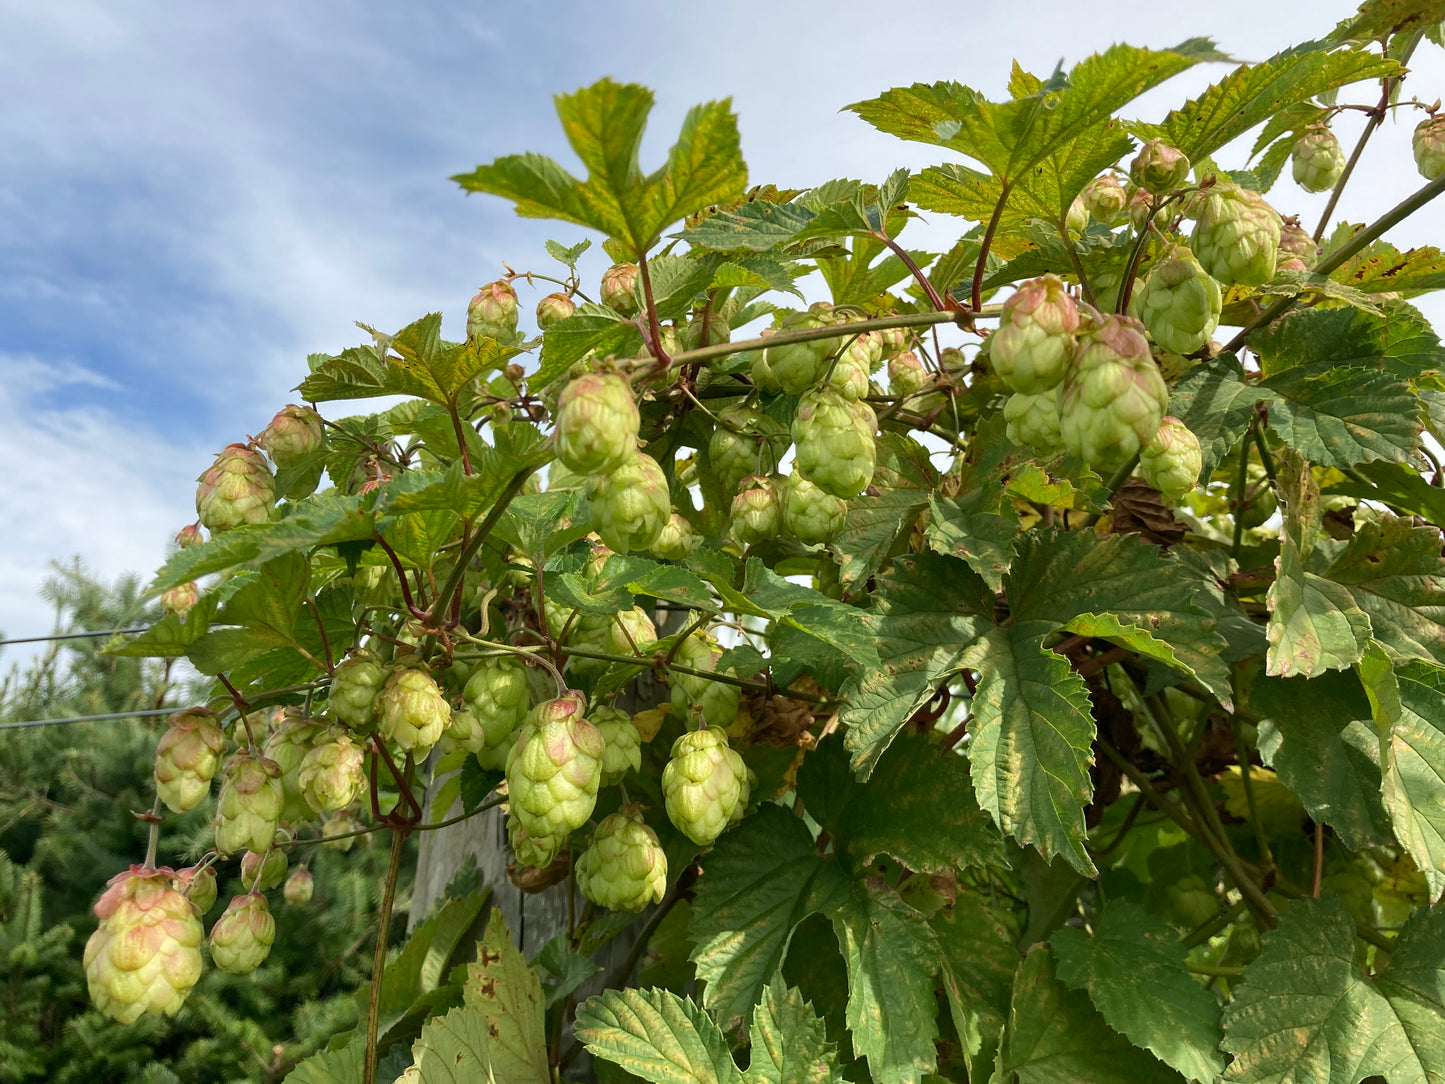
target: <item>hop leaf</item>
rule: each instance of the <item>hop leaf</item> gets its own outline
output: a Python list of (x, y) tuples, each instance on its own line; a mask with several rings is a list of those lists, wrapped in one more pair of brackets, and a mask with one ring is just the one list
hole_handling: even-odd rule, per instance
[(170, 719), (170, 726), (157, 745), (154, 773), (157, 794), (169, 809), (178, 813), (194, 808), (209, 794), (210, 782), (219, 767), (227, 741), (214, 714), (203, 708), (195, 708), (175, 714)]
[(258, 891), (234, 897), (210, 931), (209, 944), (212, 960), (219, 969), (233, 974), (245, 974), (253, 971), (267, 958), (275, 936), (275, 922), (270, 913), (265, 896)]
[(559, 395), (555, 415), (555, 439), (558, 459), (570, 470), (580, 475), (606, 474), (621, 467), (635, 455), (640, 418), (630, 387), (622, 377), (615, 374), (587, 373), (570, 382)]
[(147, 869), (137, 866), (112, 878), (94, 909), (100, 924), (86, 944), (83, 961), (90, 997), (101, 1014), (126, 1025), (146, 1014), (174, 1016), (201, 975), (203, 964), (199, 947), (203, 934), (196, 907), (175, 886), (173, 871), (166, 869)]
[(667, 481), (659, 465), (648, 455), (638, 451), (630, 461), (606, 473), (594, 476), (588, 483), (589, 513), (591, 526), (609, 548), (620, 553), (647, 549), (657, 540), (671, 515), (671, 499)]
[(201, 523), (214, 534), (245, 524), (265, 523), (272, 518), (276, 495), (274, 478), (262, 455), (243, 444), (233, 443), (219, 453), (211, 466), (199, 476), (196, 498), (196, 508)]
[(662, 781), (667, 814), (671, 823), (696, 843), (703, 846), (710, 845), (746, 806), (750, 790), (746, 767), (738, 754), (729, 747), (725, 733), (715, 727), (683, 733), (674, 743), (669, 761), (664, 769)]
[(588, 849), (579, 857), (576, 869), (578, 887), (588, 900), (613, 910), (629, 912), (641, 911), (649, 904), (661, 901), (666, 891), (667, 861), (657, 836), (644, 822), (639, 807), (633, 803), (606, 818), (597, 826)]
[(570, 694), (538, 705), (528, 717), (510, 753), (506, 769), (510, 813), (534, 840), (563, 838), (586, 823), (594, 808), (601, 778), (606, 739), (582, 714), (584, 705), (580, 694)]

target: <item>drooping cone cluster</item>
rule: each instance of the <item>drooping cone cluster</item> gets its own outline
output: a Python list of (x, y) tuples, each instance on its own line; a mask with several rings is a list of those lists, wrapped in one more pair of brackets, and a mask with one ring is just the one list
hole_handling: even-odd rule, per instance
[(536, 319), (538, 327), (544, 331), (559, 321), (575, 314), (576, 304), (568, 295), (560, 293), (551, 293), (543, 297), (538, 303), (536, 310)]
[(243, 751), (232, 756), (223, 767), (215, 833), (215, 845), (219, 854), (226, 855), (247, 849), (263, 852), (271, 847), (284, 805), (284, 797), (279, 768), (275, 762)]
[(430, 674), (420, 669), (405, 669), (396, 672), (389, 678), (378, 699), (378, 723), (381, 734), (404, 750), (423, 756), (440, 738), (450, 719), (451, 708)]
[[(735, 685), (674, 669), (670, 673), (669, 680), (672, 690), (671, 702), (676, 712), (684, 718), (693, 713), (699, 714), (708, 726), (726, 728), (736, 720), (740, 698), (740, 689)], [(678, 666), (705, 672), (716, 672), (722, 649), (712, 636), (702, 632), (696, 632), (678, 644), (673, 662)]]
[(1186, 246), (1175, 243), (1163, 252), (1131, 300), (1130, 312), (1141, 320), (1153, 340), (1165, 350), (1179, 354), (1193, 353), (1205, 345), (1217, 327), (1222, 307), (1222, 294), (1218, 283), (1208, 275)]
[(636, 912), (653, 903), (660, 902), (666, 892), (667, 866), (666, 856), (654, 831), (646, 825), (638, 805), (630, 804), (604, 819), (595, 830), (590, 845), (579, 858), (576, 867), (577, 883), (585, 898), (601, 906), (617, 911)]
[(580, 694), (570, 693), (534, 707), (518, 735), (508, 759), (506, 770), (510, 816), (536, 841), (555, 841), (559, 849), (566, 836), (587, 822), (594, 808), (600, 783), (606, 744), (602, 733), (583, 716), (584, 702)]
[(1412, 138), (1412, 148), (1414, 159), (1421, 174), (1426, 180), (1435, 180), (1445, 173), (1445, 114), (1427, 118), (1415, 128)]
[(1263, 284), (1274, 275), (1281, 228), (1281, 217), (1257, 194), (1220, 178), (1200, 196), (1196, 226), (1190, 246), (1206, 272), (1221, 283), (1246, 286)]
[(1075, 335), (1080, 325), (1080, 314), (1063, 281), (1055, 275), (1049, 274), (1021, 284), (1005, 303), (998, 328), (989, 338), (988, 347), (995, 371), (1012, 390), (1026, 395), (1035, 395), (1057, 387), (1075, 349)]
[(306, 755), (325, 732), (325, 727), (303, 716), (299, 709), (287, 708), (267, 736), (262, 749), (263, 756), (278, 766), (283, 795), (283, 805), (280, 819), (285, 823), (310, 820), (315, 813), (303, 796), (300, 781), (300, 767)]
[(212, 960), (220, 970), (236, 974), (252, 973), (267, 957), (275, 937), (275, 923), (263, 892), (252, 892), (233, 897), (226, 909), (210, 930), (209, 947)]
[(375, 721), (377, 700), (387, 679), (387, 672), (377, 657), (369, 651), (360, 650), (350, 653), (332, 672), (328, 703), (329, 713), (357, 731), (369, 731)]
[(672, 823), (695, 843), (704, 846), (711, 844), (729, 824), (740, 817), (749, 799), (750, 789), (746, 767), (740, 756), (729, 747), (725, 733), (720, 729), (709, 727), (701, 730), (686, 732), (677, 738), (671, 750), (671, 758), (664, 769), (662, 783), (667, 814)]
[(1079, 336), (1077, 352), (1061, 387), (1059, 409), (1061, 438), (1067, 450), (1089, 464), (1109, 466), (1126, 462), (1154, 436), (1168, 403), (1168, 389), (1152, 357), (1140, 323), (1129, 316), (1105, 315), (1092, 322)]
[(482, 748), (474, 750), (479, 763), (486, 769), (504, 769), (508, 752), (517, 732), (526, 720), (530, 702), (525, 668), (511, 658), (483, 659), (470, 676), (463, 690), (463, 698), (483, 735)]
[(871, 481), (876, 463), (875, 434), (878, 422), (870, 406), (862, 401), (850, 402), (831, 389), (813, 389), (800, 398), (791, 429), (796, 448), (795, 467), (802, 476), (827, 493), (844, 500), (859, 496)]
[[(751, 373), (754, 383), (764, 391), (801, 394), (818, 382), (825, 370), (829, 359), (841, 346), (842, 339), (827, 338), (798, 343), (785, 343), (769, 347), (754, 356)], [(775, 330), (777, 334), (827, 327), (837, 321), (829, 311), (811, 311), (789, 314)]]
[(337, 811), (349, 805), (364, 788), (364, 752), (343, 727), (332, 727), (321, 740), (306, 753), (299, 767), (299, 785), (302, 796), (309, 806), (318, 813)]
[(781, 514), (779, 496), (771, 478), (754, 475), (744, 479), (731, 505), (729, 524), (729, 536), (743, 546), (766, 542), (777, 537), (781, 524)]
[(1134, 184), (1143, 191), (1155, 195), (1163, 195), (1183, 185), (1187, 179), (1191, 162), (1181, 151), (1159, 140), (1152, 140), (1145, 143), (1130, 165), (1130, 177)]
[(203, 967), (200, 945), (203, 932), (196, 908), (176, 887), (172, 870), (135, 867), (112, 878), (94, 908), (99, 925), (86, 944), (83, 961), (90, 998), (103, 1015), (127, 1026), (146, 1014), (174, 1016), (199, 978)]
[(1346, 159), (1338, 140), (1332, 131), (1324, 125), (1313, 125), (1294, 143), (1291, 153), (1293, 178), (1305, 191), (1313, 193), (1326, 191), (1334, 187), (1345, 167)]
[(587, 373), (570, 382), (560, 394), (555, 415), (555, 439), (558, 458), (571, 471), (584, 476), (601, 474), (616, 470), (635, 455), (640, 416), (630, 388), (621, 376), (611, 373)]
[(1014, 443), (1028, 447), (1040, 456), (1047, 457), (1057, 454), (1063, 447), (1060, 426), (1057, 389), (1035, 395), (1013, 394), (1005, 403), (1003, 411), (1008, 439)]
[(590, 720), (603, 736), (605, 745), (602, 763), (601, 786), (612, 786), (619, 782), (631, 772), (641, 769), (641, 736), (630, 715), (619, 709), (609, 706), (601, 706), (594, 709)]
[(226, 744), (225, 736), (215, 715), (204, 708), (194, 708), (172, 715), (169, 727), (158, 743), (155, 757), (154, 776), (157, 795), (170, 810), (179, 813), (195, 808), (209, 793), (211, 781), (220, 765)]
[(595, 475), (588, 483), (588, 507), (591, 526), (609, 548), (621, 554), (649, 548), (661, 533), (672, 513), (670, 492), (666, 478), (657, 462), (645, 453), (635, 452), (631, 460), (608, 473)]
[(1201, 446), (1197, 437), (1183, 422), (1173, 416), (1164, 416), (1154, 436), (1141, 450), (1140, 465), (1145, 481), (1172, 501), (1179, 502), (1198, 482), (1202, 464)]
[(468, 307), (467, 333), (469, 341), (484, 337), (510, 342), (515, 334), (518, 321), (518, 296), (508, 280), (497, 280), (482, 287), (471, 300)]
[(796, 469), (779, 486), (782, 506), (782, 525), (785, 532), (797, 541), (811, 545), (826, 543), (843, 527), (847, 513), (847, 502), (825, 491), (801, 475)]
[(220, 452), (211, 466), (199, 476), (196, 498), (196, 507), (200, 522), (213, 534), (246, 524), (264, 523), (270, 520), (276, 499), (275, 480), (265, 459), (260, 453), (240, 443), (233, 443)]
[(640, 306), (637, 294), (637, 282), (640, 270), (637, 264), (629, 262), (622, 262), (611, 266), (602, 276), (600, 288), (601, 302), (627, 318), (639, 313)]

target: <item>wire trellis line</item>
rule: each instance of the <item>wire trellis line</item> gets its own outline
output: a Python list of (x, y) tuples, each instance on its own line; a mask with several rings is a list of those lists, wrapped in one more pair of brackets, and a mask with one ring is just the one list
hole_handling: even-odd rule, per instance
[(0, 646), (17, 644), (104, 637), (114, 635), (134, 634), (147, 631), (147, 626), (140, 627), (109, 629), (29, 637), (5, 639), (0, 639)]
[(16, 722), (0, 723), (0, 731), (14, 729), (88, 722), (105, 721), (175, 714), (180, 709), (176, 707), (155, 709), (145, 709), (104, 714)]

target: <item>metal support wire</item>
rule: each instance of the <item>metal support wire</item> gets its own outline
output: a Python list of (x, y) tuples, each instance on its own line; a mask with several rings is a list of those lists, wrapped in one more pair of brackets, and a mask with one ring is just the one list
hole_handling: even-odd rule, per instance
[(141, 633), (147, 631), (147, 626), (140, 627), (100, 630), (8, 639), (0, 639), (0, 646), (28, 643), (104, 637), (114, 635)]
[(174, 707), (155, 709), (147, 709), (106, 714), (4, 723), (0, 723), (0, 731), (14, 729), (75, 723), (105, 721), (174, 714), (181, 709)]

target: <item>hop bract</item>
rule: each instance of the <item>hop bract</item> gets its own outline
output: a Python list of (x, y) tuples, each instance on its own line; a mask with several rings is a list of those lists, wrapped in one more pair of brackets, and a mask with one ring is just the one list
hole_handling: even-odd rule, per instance
[(1155, 195), (1163, 195), (1183, 185), (1189, 176), (1190, 160), (1179, 150), (1157, 139), (1146, 142), (1131, 163), (1130, 174), (1132, 182), (1145, 192)]
[(360, 732), (369, 730), (375, 722), (376, 701), (387, 678), (387, 671), (375, 655), (365, 650), (358, 650), (348, 655), (332, 672), (328, 704), (329, 713)]
[(781, 523), (778, 495), (770, 478), (755, 475), (743, 480), (740, 490), (733, 500), (730, 512), (729, 535), (742, 545), (752, 545), (768, 541), (777, 536)]
[(1127, 461), (1153, 437), (1168, 403), (1168, 389), (1152, 358), (1140, 322), (1127, 316), (1105, 315), (1080, 335), (1077, 355), (1063, 383), (1060, 401), (1060, 435), (1067, 450), (1089, 464), (1112, 465)]
[(1291, 152), (1293, 177), (1296, 183), (1309, 192), (1322, 192), (1333, 188), (1343, 171), (1346, 163), (1345, 155), (1334, 133), (1325, 125), (1312, 125), (1294, 144)]
[(552, 293), (543, 297), (539, 302), (536, 309), (536, 320), (539, 328), (545, 330), (554, 324), (573, 315), (576, 310), (576, 304), (568, 295), (560, 293)]
[[(671, 699), (674, 709), (685, 718), (691, 711), (700, 714), (708, 726), (729, 727), (737, 717), (741, 691), (737, 686), (673, 668), (669, 677), (672, 693)], [(716, 672), (722, 650), (713, 636), (697, 631), (678, 646), (673, 661), (677, 666), (704, 672)]]
[(1028, 447), (1038, 455), (1048, 457), (1056, 454), (1063, 449), (1058, 406), (1059, 393), (1056, 389), (1035, 395), (1013, 394), (1006, 402), (1003, 409), (1008, 439), (1014, 443)]
[(616, 707), (602, 706), (594, 709), (590, 720), (603, 736), (605, 744), (602, 766), (601, 786), (610, 786), (619, 782), (632, 771), (640, 770), (641, 764), (641, 736), (630, 715)]
[(1221, 178), (1202, 194), (1198, 206), (1198, 216), (1190, 247), (1206, 272), (1221, 283), (1237, 285), (1258, 285), (1269, 280), (1274, 274), (1281, 229), (1281, 217), (1256, 193), (1244, 189)]
[(1412, 138), (1412, 147), (1414, 159), (1421, 174), (1426, 180), (1435, 180), (1445, 173), (1445, 113), (1425, 119), (1415, 128)]
[(826, 543), (842, 528), (847, 516), (847, 502), (828, 493), (799, 474), (796, 468), (780, 486), (783, 531), (798, 541), (810, 545)]
[(158, 743), (155, 757), (154, 776), (157, 794), (168, 808), (177, 813), (195, 808), (209, 793), (211, 781), (220, 765), (226, 744), (225, 736), (215, 715), (204, 708), (194, 708), (171, 716), (169, 728)]
[(463, 698), (484, 735), (483, 748), (475, 753), (479, 762), (485, 768), (499, 769), (504, 767), (509, 748), (527, 716), (530, 700), (525, 668), (512, 658), (482, 659), (469, 678), (463, 692)]
[(661, 901), (666, 891), (667, 867), (666, 857), (656, 834), (645, 823), (638, 807), (633, 803), (606, 818), (597, 826), (588, 849), (579, 857), (576, 869), (578, 886), (585, 897), (594, 903), (613, 910), (631, 912), (641, 911), (649, 904)]
[(285, 468), (297, 465), (325, 447), (325, 434), (321, 416), (311, 407), (289, 404), (279, 411), (264, 430), (257, 436), (256, 441), (279, 467)]
[(467, 334), (469, 341), (484, 337), (510, 341), (515, 334), (518, 320), (518, 298), (509, 281), (497, 280), (482, 287), (471, 300), (468, 307)]
[(989, 339), (989, 353), (998, 376), (1013, 390), (1025, 394), (1038, 394), (1057, 386), (1074, 351), (1080, 320), (1079, 309), (1060, 278), (1051, 274), (1023, 283), (1005, 303), (998, 328)]
[(1140, 466), (1145, 480), (1154, 488), (1174, 502), (1180, 501), (1198, 482), (1202, 464), (1201, 446), (1195, 434), (1177, 418), (1165, 415), (1152, 439), (1145, 445), (1141, 453)]
[(1180, 354), (1192, 353), (1205, 345), (1217, 326), (1222, 306), (1222, 294), (1218, 284), (1205, 272), (1188, 248), (1182, 245), (1172, 245), (1157, 261), (1139, 290), (1133, 295), (1131, 310), (1143, 323), (1149, 334), (1164, 350)]
[(256, 891), (247, 894), (235, 896), (210, 930), (209, 945), (212, 960), (219, 969), (234, 974), (252, 973), (267, 957), (275, 936), (275, 922), (271, 914), (264, 894)]
[(606, 739), (584, 716), (581, 694), (570, 694), (538, 705), (528, 717), (509, 755), (506, 771), (510, 812), (532, 838), (563, 838), (584, 824), (591, 815), (600, 783)]
[(656, 461), (644, 453), (638, 452), (630, 461), (607, 473), (594, 476), (588, 483), (588, 506), (591, 526), (609, 548), (621, 554), (646, 549), (655, 542), (671, 515), (671, 497), (666, 478)]
[(280, 769), (273, 761), (242, 751), (229, 759), (223, 769), (215, 832), (215, 844), (218, 852), (224, 855), (247, 849), (263, 852), (272, 846), (284, 803), (284, 795), (280, 778)]
[(601, 303), (624, 316), (629, 317), (636, 315), (640, 308), (636, 288), (640, 269), (636, 263), (624, 262), (612, 265), (602, 276), (600, 288)]
[(865, 402), (850, 402), (828, 388), (807, 392), (800, 400), (792, 426), (792, 434), (796, 447), (796, 466), (801, 475), (828, 493), (845, 500), (855, 497), (865, 489), (872, 478), (876, 461), (874, 434), (877, 422), (872, 410)]
[(233, 443), (219, 453), (211, 466), (199, 476), (196, 498), (196, 508), (201, 523), (213, 534), (246, 524), (264, 523), (271, 519), (276, 497), (274, 478), (263, 456), (243, 444)]
[(747, 770), (740, 756), (729, 747), (726, 736), (719, 728), (688, 731), (676, 739), (671, 751), (671, 758), (664, 769), (662, 783), (668, 817), (675, 826), (697, 844), (704, 846), (711, 844), (733, 820), (736, 813), (747, 804), (749, 789)]
[(555, 439), (558, 458), (569, 469), (580, 475), (594, 475), (613, 471), (629, 461), (635, 454), (640, 418), (630, 387), (620, 375), (588, 373), (570, 382), (559, 395), (555, 418)]
[(430, 675), (423, 670), (407, 669), (392, 674), (378, 699), (379, 729), (383, 736), (403, 749), (422, 757), (439, 740), (450, 719), (450, 706)]
[(363, 749), (348, 736), (343, 728), (335, 727), (305, 754), (299, 768), (299, 782), (302, 795), (311, 808), (319, 812), (332, 812), (348, 806), (363, 789), (365, 780), (363, 771), (364, 757)]
[(203, 932), (195, 907), (174, 885), (172, 870), (135, 867), (112, 878), (93, 910), (101, 922), (86, 944), (83, 961), (89, 993), (97, 1009), (106, 1017), (129, 1025), (145, 1014), (174, 1016), (199, 978), (203, 965), (199, 947)]

